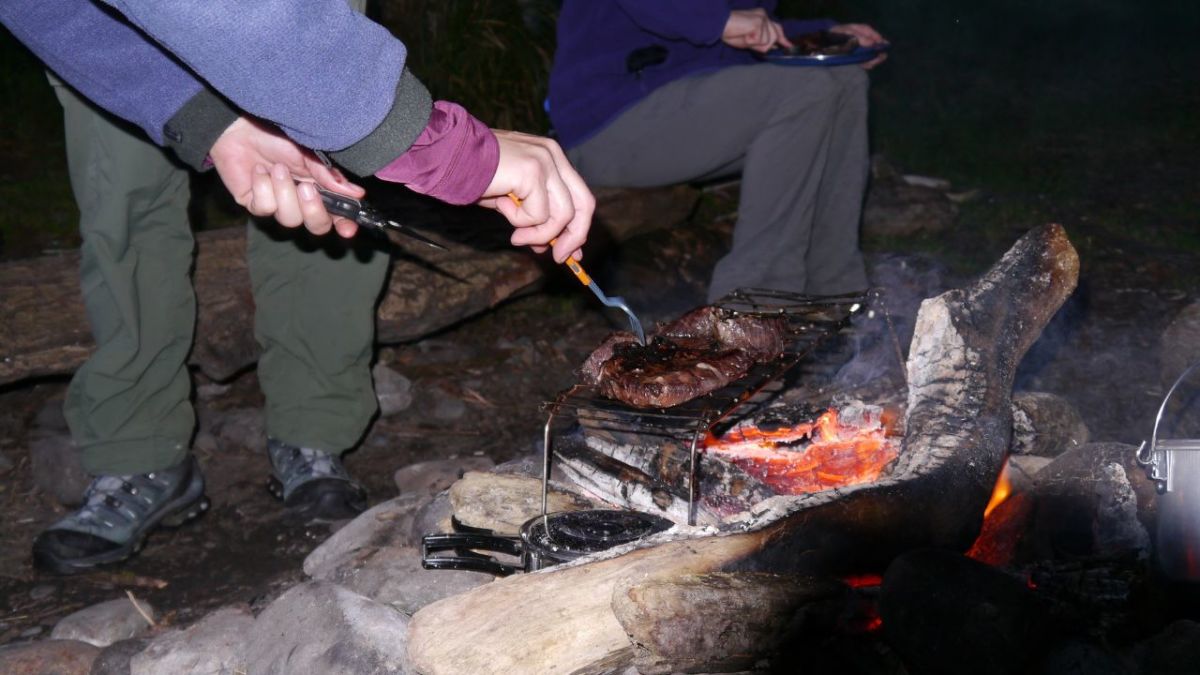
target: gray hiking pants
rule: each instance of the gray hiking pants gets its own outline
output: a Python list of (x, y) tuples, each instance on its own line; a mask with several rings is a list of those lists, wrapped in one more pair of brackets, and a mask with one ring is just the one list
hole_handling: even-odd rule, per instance
[(732, 67), (675, 81), (658, 89), (617, 118), (595, 136), (567, 152), (570, 159), (590, 185), (645, 187), (708, 179), (742, 172), (739, 206), (731, 250), (715, 267), (708, 293), (710, 302), (738, 287), (758, 287), (820, 295), (864, 290), (868, 284), (857, 238), (869, 164), (867, 137), (867, 75), (860, 66), (798, 67), (758, 64)]
[[(70, 178), (80, 211), (82, 292), (97, 348), (69, 384), (64, 409), (75, 442), (82, 450), (84, 467), (91, 473), (142, 473), (173, 465), (185, 458), (196, 423), (186, 362), (193, 338), (197, 302), (190, 281), (194, 244), (187, 216), (190, 175), (139, 131), (100, 112), (67, 86), (56, 83), (55, 90), (63, 107)], [(272, 221), (249, 226), (248, 259), (256, 308), (255, 333), (262, 349), (257, 372), (266, 398), (266, 433), (287, 443), (333, 452), (344, 451), (359, 439), (377, 408), (370, 375), (374, 330), (374, 306), (387, 273), (388, 256), (380, 252), (355, 253), (334, 234), (317, 243), (301, 231), (285, 231)]]

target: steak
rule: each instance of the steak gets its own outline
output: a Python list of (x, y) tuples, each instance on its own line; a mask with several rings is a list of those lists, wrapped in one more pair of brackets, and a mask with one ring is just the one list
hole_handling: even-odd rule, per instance
[(671, 407), (716, 390), (743, 376), (757, 362), (769, 361), (782, 353), (786, 322), (783, 317), (725, 316), (716, 307), (706, 306), (689, 312), (673, 322), (660, 326), (648, 345), (641, 346), (630, 332), (620, 332), (610, 335), (588, 358), (579, 370), (584, 382), (598, 387), (601, 394), (636, 407)]

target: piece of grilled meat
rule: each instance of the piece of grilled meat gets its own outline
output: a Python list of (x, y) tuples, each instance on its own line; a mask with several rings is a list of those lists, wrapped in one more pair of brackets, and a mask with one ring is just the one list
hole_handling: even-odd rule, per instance
[(601, 394), (636, 407), (671, 407), (718, 389), (743, 376), (756, 362), (769, 361), (782, 353), (786, 321), (781, 317), (727, 316), (715, 307), (705, 306), (689, 312), (673, 322), (661, 326), (648, 345), (642, 347), (628, 331), (611, 334), (588, 358), (579, 370), (585, 382), (597, 386)]

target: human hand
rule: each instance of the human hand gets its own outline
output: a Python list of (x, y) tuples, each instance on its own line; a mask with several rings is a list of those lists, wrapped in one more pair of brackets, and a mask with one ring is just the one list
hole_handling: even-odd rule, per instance
[[(888, 42), (870, 25), (852, 23), (850, 24), (840, 24), (829, 28), (830, 32), (854, 36), (862, 47), (870, 47), (877, 44), (884, 44)], [(881, 52), (878, 56), (862, 64), (863, 69), (870, 70), (887, 59), (887, 52)]]
[(493, 130), (499, 143), (499, 162), (495, 175), (478, 204), (497, 210), (516, 228), (511, 237), (512, 244), (518, 246), (527, 245), (537, 252), (544, 252), (553, 239), (553, 258), (561, 264), (570, 257), (580, 260), (595, 208), (595, 200), (582, 178), (571, 165), (558, 144), (550, 139), (513, 131)]
[(355, 198), (364, 197), (364, 189), (348, 181), (339, 171), (328, 167), (310, 151), (296, 144), (276, 129), (244, 117), (240, 117), (222, 133), (210, 151), (209, 156), (221, 179), (237, 203), (256, 217), (272, 216), (283, 226), (293, 228), (302, 225), (314, 234), (323, 235), (334, 229), (343, 237), (352, 237), (357, 230), (357, 223), (346, 218), (330, 216), (312, 182), (327, 189)]
[(772, 20), (765, 10), (760, 8), (745, 10), (732, 10), (722, 33), (722, 41), (732, 47), (740, 49), (749, 49), (759, 52), (766, 52), (778, 45), (786, 48), (794, 46), (785, 36), (781, 23)]

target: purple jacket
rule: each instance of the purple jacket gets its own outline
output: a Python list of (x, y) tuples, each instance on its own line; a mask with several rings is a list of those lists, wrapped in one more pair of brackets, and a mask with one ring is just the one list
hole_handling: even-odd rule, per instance
[[(733, 65), (757, 63), (752, 53), (725, 45), (720, 38), (731, 10), (761, 7), (773, 13), (777, 0), (565, 0), (558, 20), (557, 49), (550, 78), (548, 110), (561, 144), (568, 148), (581, 143), (655, 89), (680, 78)], [(630, 72), (629, 60), (634, 51), (658, 47), (663, 58), (660, 64), (648, 65), (637, 72)], [(833, 20), (786, 21), (787, 34), (794, 35), (826, 28), (834, 24)]]
[[(237, 115), (245, 113), (272, 122), (302, 146), (327, 153), (340, 165), (361, 176), (389, 169), (390, 180), (419, 175), (418, 183), (442, 189), (451, 202), (474, 201), (490, 181), (496, 167), (496, 138), (467, 113), (440, 104), (436, 111), (425, 87), (405, 69), (406, 48), (385, 29), (350, 9), (343, 0), (207, 0), (200, 2), (165, 0), (5, 0), (0, 3), (0, 20), (60, 77), (101, 107), (140, 126), (155, 142), (171, 147), (185, 162), (200, 168), (213, 142)], [(397, 158), (415, 144), (423, 151), (418, 166), (407, 166)]]

